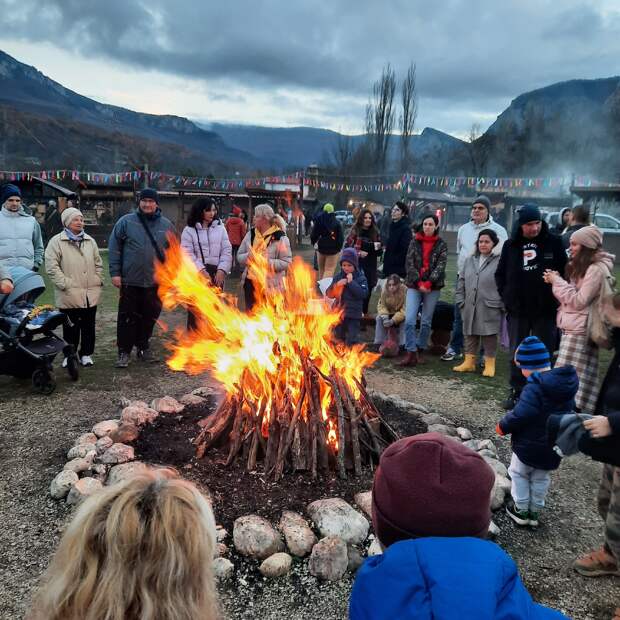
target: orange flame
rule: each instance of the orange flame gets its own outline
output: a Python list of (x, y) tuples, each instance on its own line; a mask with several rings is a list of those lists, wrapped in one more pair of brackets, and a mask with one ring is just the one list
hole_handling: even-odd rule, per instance
[[(281, 401), (288, 389), (295, 404), (300, 395), (304, 370), (300, 353), (304, 352), (324, 374), (333, 370), (346, 381), (355, 397), (360, 394), (356, 382), (361, 381), (363, 370), (380, 357), (365, 350), (362, 344), (350, 348), (334, 344), (331, 334), (340, 317), (339, 312), (330, 308), (317, 294), (314, 271), (298, 257), (293, 260), (282, 290), (267, 290), (265, 284), (272, 272), (264, 253), (258, 247), (249, 263), (248, 275), (255, 285), (256, 304), (250, 314), (240, 311), (233, 296), (223, 293), (198, 272), (192, 260), (185, 254), (176, 240), (171, 238), (165, 262), (156, 266), (156, 276), (159, 283), (159, 295), (165, 308), (170, 310), (179, 305), (190, 307), (197, 320), (197, 331), (177, 330), (168, 365), (174, 370), (196, 374), (209, 370), (231, 396), (242, 388), (246, 401), (253, 404), (256, 411), (265, 405), (262, 432), (266, 437), (272, 416), (272, 403)], [(332, 388), (328, 383), (321, 383), (320, 402), (323, 420), (328, 423), (328, 442), (337, 449), (337, 431), (333, 420), (327, 420)]]

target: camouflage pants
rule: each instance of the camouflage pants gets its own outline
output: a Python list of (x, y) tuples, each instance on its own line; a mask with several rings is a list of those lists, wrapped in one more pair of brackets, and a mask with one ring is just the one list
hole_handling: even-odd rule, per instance
[(610, 552), (614, 555), (616, 559), (620, 562), (620, 467), (615, 467), (606, 463), (603, 470), (603, 473), (598, 495), (598, 506), (599, 512), (605, 523), (605, 543)]

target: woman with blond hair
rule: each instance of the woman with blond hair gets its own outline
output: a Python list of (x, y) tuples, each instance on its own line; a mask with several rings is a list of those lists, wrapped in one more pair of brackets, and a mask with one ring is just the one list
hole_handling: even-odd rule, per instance
[[(281, 216), (275, 214), (271, 206), (267, 204), (259, 204), (254, 211), (253, 226), (245, 236), (237, 253), (237, 260), (244, 269), (241, 280), (241, 284), (244, 294), (246, 311), (251, 310), (256, 302), (256, 289), (280, 289), (292, 260), (292, 253), (289, 240), (286, 234), (286, 224)], [(248, 272), (248, 263), (253, 254), (259, 252), (265, 254), (270, 272), (266, 276), (266, 282), (260, 283), (258, 287), (253, 280), (253, 274)]]
[(42, 587), (35, 599), (31, 620), (197, 620), (212, 620), (219, 617), (212, 565), (215, 542), (215, 523), (210, 504), (194, 485), (177, 477), (172, 470), (163, 469), (150, 471), (101, 490), (83, 503), (66, 531), (43, 579)]

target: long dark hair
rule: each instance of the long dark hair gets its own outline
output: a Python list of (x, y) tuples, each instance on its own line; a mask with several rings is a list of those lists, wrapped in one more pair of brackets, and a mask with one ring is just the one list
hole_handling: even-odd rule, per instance
[(366, 214), (370, 214), (372, 219), (372, 223), (370, 229), (368, 229), (370, 238), (373, 242), (379, 240), (379, 233), (378, 229), (376, 225), (376, 221), (373, 213), (370, 209), (362, 208), (359, 213), (356, 220), (353, 231), (357, 237), (361, 237), (366, 229), (365, 229), (363, 225), (364, 217)]
[(439, 236), (439, 219), (435, 214), (431, 213), (426, 213), (423, 217), (418, 225), (416, 226), (415, 231), (419, 233), (423, 234), (423, 224), (425, 220), (429, 218), (433, 220), (436, 226), (435, 234)]
[(595, 257), (601, 248), (592, 249), (582, 245), (579, 251), (575, 256), (571, 258), (566, 267), (566, 277), (574, 282), (584, 277), (588, 267), (596, 261)]
[(195, 227), (197, 223), (202, 223), (203, 219), (203, 213), (205, 210), (209, 210), (214, 206), (216, 210), (214, 221), (218, 216), (216, 202), (210, 198), (198, 198), (192, 205), (187, 221), (187, 225), (190, 227)]

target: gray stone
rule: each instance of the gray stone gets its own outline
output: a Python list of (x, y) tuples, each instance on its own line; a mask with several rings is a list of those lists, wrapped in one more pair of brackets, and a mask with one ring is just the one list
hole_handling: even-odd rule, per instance
[(73, 447), (68, 451), (67, 455), (67, 459), (71, 460), (79, 458), (85, 458), (88, 454), (92, 452), (96, 452), (96, 443), (89, 444), (83, 444), (77, 445)]
[(313, 501), (307, 508), (308, 513), (323, 537), (335, 536), (340, 538), (348, 544), (360, 544), (367, 538), (369, 527), (367, 519), (354, 509), (345, 501), (340, 498), (331, 498)]
[(72, 471), (62, 470), (52, 481), (50, 487), (50, 495), (55, 499), (61, 499), (67, 496), (71, 488), (79, 479), (78, 474)]
[(135, 459), (133, 447), (120, 443), (115, 443), (104, 452), (100, 458), (102, 463), (107, 464), (123, 464)]
[(98, 438), (94, 433), (84, 433), (77, 438), (74, 444), (76, 446), (86, 444), (95, 444)]
[(507, 493), (511, 492), (512, 484), (510, 479), (505, 477), (498, 474), (496, 474), (496, 483), (500, 485), (504, 490)]
[(485, 449), (490, 451), (496, 454), (497, 456), (497, 449), (494, 443), (489, 439), (485, 439), (483, 440), (479, 440), (478, 445), (478, 451), (484, 450)]
[(77, 481), (71, 488), (67, 496), (67, 504), (73, 505), (81, 503), (85, 499), (100, 490), (103, 486), (100, 480), (90, 477), (86, 477)]
[(229, 535), (227, 530), (222, 526), (217, 524), (216, 529), (216, 536), (217, 542), (223, 542), (227, 539), (228, 535)]
[(478, 451), (478, 440), (474, 439), (469, 439), (471, 440), (465, 440), (462, 445), (463, 445), (469, 448), (474, 451)]
[(110, 436), (103, 436), (96, 442), (95, 447), (97, 455), (101, 455), (109, 448), (115, 443)]
[(139, 427), (132, 423), (126, 422), (121, 422), (121, 423), (117, 430), (111, 433), (109, 437), (115, 443), (129, 443), (133, 441), (138, 437), (140, 432)]
[(340, 538), (336, 536), (328, 536), (320, 541), (314, 546), (309, 560), (308, 567), (310, 574), (320, 579), (332, 581), (338, 580), (342, 578), (346, 572), (348, 565), (348, 553), (346, 543)]
[(131, 406), (142, 408), (149, 408), (148, 404), (144, 401), (140, 400), (135, 400), (124, 398), (120, 398), (120, 404), (121, 408), (125, 408)]
[(127, 423), (139, 427), (153, 422), (158, 417), (159, 413), (154, 409), (132, 406), (128, 406), (121, 411), (121, 423)]
[(357, 494), (353, 497), (355, 502), (362, 510), (366, 514), (369, 519), (372, 519), (372, 491), (366, 491)]
[(443, 424), (432, 424), (428, 426), (428, 432), (436, 432), (448, 436), (456, 436), (457, 433), (455, 427), (449, 425)]
[(506, 478), (508, 477), (508, 472), (506, 466), (502, 463), (496, 459), (488, 457), (483, 457), (486, 462), (491, 466), (495, 473)]
[(215, 395), (216, 391), (213, 387), (207, 386), (201, 386), (196, 388), (191, 391), (191, 394), (204, 398), (208, 396)]
[(222, 557), (228, 553), (228, 546), (223, 543), (219, 543), (219, 542), (215, 545), (214, 552), (214, 558), (218, 557)]
[(489, 527), (488, 534), (488, 538), (493, 539), (497, 538), (498, 535), (499, 537), (500, 532), (500, 528), (496, 525), (494, 521), (491, 521)]
[(491, 510), (494, 511), (499, 510), (503, 506), (505, 499), (506, 493), (505, 489), (501, 486), (500, 476), (496, 476), (495, 482), (491, 492)]
[(457, 427), (456, 430), (458, 437), (463, 441), (467, 441), (472, 439), (472, 434), (470, 430), (464, 427)]
[(443, 417), (437, 413), (433, 412), (434, 413), (429, 413), (422, 416), (422, 420), (429, 426), (435, 424), (442, 424), (446, 422)]
[(186, 406), (199, 406), (206, 403), (206, 399), (200, 396), (193, 394), (184, 394), (179, 400), (180, 403)]
[(134, 462), (116, 465), (110, 469), (107, 481), (107, 485), (112, 485), (126, 480), (136, 475), (143, 473), (148, 470), (148, 466), (142, 462), (138, 461), (132, 461)]
[(106, 437), (107, 436), (118, 428), (120, 423), (119, 420), (106, 420), (98, 423), (93, 426), (92, 431), (98, 438)]
[(73, 459), (65, 464), (64, 469), (68, 471), (72, 471), (78, 474), (91, 468), (96, 453), (94, 451), (89, 453), (83, 458), (77, 458)]
[(185, 408), (185, 406), (177, 401), (177, 400), (170, 396), (166, 396), (154, 399), (151, 404), (151, 408), (155, 410), (160, 413), (167, 414), (177, 414), (182, 412)]
[(490, 450), (486, 449), (482, 449), (478, 451), (478, 454), (483, 457), (487, 457), (493, 459), (497, 457), (496, 453)]
[(353, 546), (348, 546), (347, 550), (348, 556), (348, 561), (347, 570), (352, 573), (355, 573), (363, 563), (364, 561), (362, 554), (358, 548)]
[(317, 538), (302, 515), (289, 511), (284, 511), (280, 520), (279, 527), (284, 536), (286, 544), (292, 554), (299, 557), (303, 557), (307, 555), (311, 552), (312, 548), (317, 542)]
[(219, 580), (226, 580), (232, 577), (234, 570), (234, 566), (231, 561), (227, 559), (222, 557), (218, 557), (213, 560), (213, 572), (215, 577)]
[(260, 566), (259, 569), (262, 575), (268, 578), (276, 578), (285, 575), (290, 571), (292, 564), (292, 557), (288, 554), (281, 551), (270, 556), (263, 561)]
[(279, 532), (265, 519), (257, 515), (246, 515), (235, 520), (233, 528), (233, 542), (237, 551), (243, 555), (256, 559), (262, 560), (277, 552), (284, 550), (284, 546)]
[(102, 464), (94, 464), (91, 469), (93, 477), (99, 480), (103, 483), (107, 477), (109, 466)]

